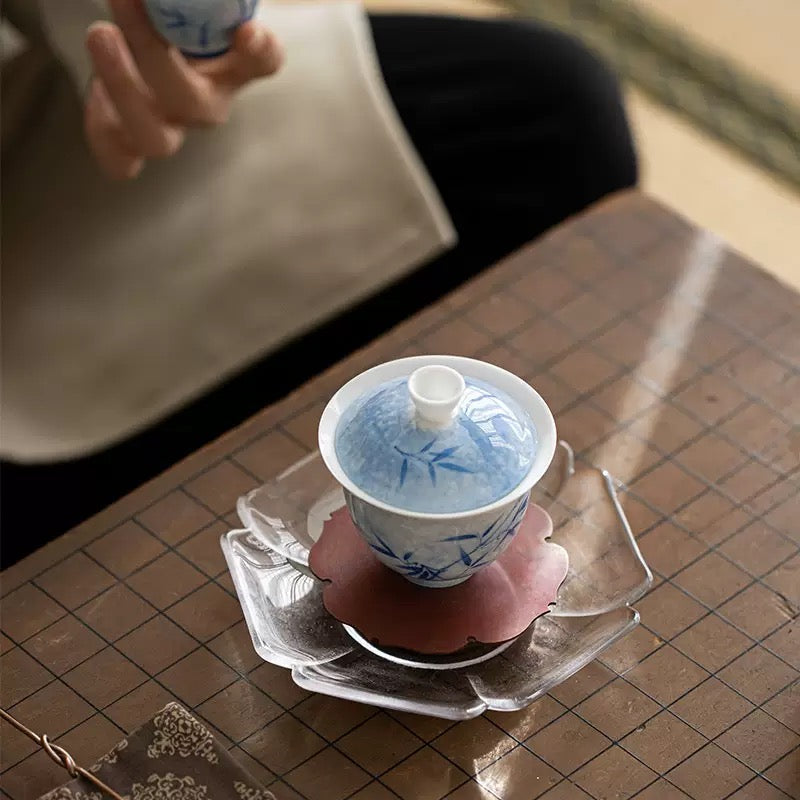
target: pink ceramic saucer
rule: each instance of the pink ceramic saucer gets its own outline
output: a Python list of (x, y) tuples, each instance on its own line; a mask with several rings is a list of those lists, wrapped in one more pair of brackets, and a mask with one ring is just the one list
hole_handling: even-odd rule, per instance
[(424, 654), (451, 654), (473, 644), (495, 644), (513, 639), (526, 630), (535, 619), (548, 611), (568, 570), (568, 553), (558, 545), (545, 541), (552, 534), (552, 522), (546, 511), (531, 504), (516, 536), (499, 559), (463, 583), (449, 588), (425, 588), (411, 583), (379, 562), (356, 529), (346, 509), (337, 510), (325, 524), (321, 536), (311, 550), (309, 564), (315, 575), (328, 582), (323, 592), (323, 602), (329, 613), (341, 622), (352, 627), (367, 640), (383, 648), (394, 648)]

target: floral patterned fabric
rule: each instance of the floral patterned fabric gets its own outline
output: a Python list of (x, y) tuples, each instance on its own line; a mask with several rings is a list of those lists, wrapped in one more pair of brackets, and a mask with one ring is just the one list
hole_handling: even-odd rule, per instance
[[(148, 723), (119, 743), (88, 769), (121, 795), (132, 800), (276, 800), (275, 796), (264, 788), (241, 767), (219, 743), (208, 728), (177, 703), (170, 703)], [(44, 795), (40, 800), (110, 800), (90, 784), (79, 778)]]

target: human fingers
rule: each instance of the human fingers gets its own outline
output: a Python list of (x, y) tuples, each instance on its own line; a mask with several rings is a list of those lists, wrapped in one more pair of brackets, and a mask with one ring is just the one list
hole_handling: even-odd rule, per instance
[(147, 158), (159, 158), (171, 156), (181, 147), (185, 134), (181, 128), (164, 120), (157, 114), (153, 98), (138, 69), (120, 29), (114, 24), (98, 22), (90, 26), (87, 37), (87, 46), (93, 62), (96, 76), (101, 79), (110, 101), (118, 114), (121, 125), (134, 151)]
[(193, 69), (176, 47), (172, 46), (157, 34), (151, 25), (141, 0), (108, 0), (114, 19), (126, 41), (143, 80), (154, 96), (159, 111), (164, 119), (183, 124), (208, 124), (218, 121), (213, 99), (213, 94), (206, 80)]
[(283, 49), (275, 36), (258, 22), (248, 21), (239, 27), (234, 34), (231, 50), (219, 58), (208, 62), (200, 61), (193, 62), (196, 68), (219, 85), (235, 89), (239, 88), (253, 80), (272, 75), (281, 68), (284, 58)]
[(91, 83), (85, 104), (84, 123), (86, 136), (90, 149), (101, 168), (109, 177), (118, 180), (130, 179), (137, 176), (144, 166), (144, 158), (132, 151), (126, 141), (119, 119), (100, 79), (95, 77)]

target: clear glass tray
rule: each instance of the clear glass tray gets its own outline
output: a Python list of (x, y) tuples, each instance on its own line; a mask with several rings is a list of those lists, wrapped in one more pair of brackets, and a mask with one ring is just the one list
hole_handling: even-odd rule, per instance
[(305, 689), (378, 706), (452, 719), (469, 719), (489, 709), (513, 711), (524, 707), (578, 670), (638, 623), (638, 614), (630, 605), (646, 592), (652, 580), (618, 502), (612, 477), (590, 468), (574, 473), (571, 449), (562, 444), (556, 461), (534, 492), (533, 500), (549, 510), (554, 522), (553, 540), (568, 550), (571, 566), (554, 609), (490, 660), (456, 669), (398, 664), (357, 644), (341, 624), (328, 614), (322, 603), (322, 584), (308, 572), (308, 552), (329, 514), (343, 505), (343, 496), (317, 454), (304, 459), (274, 481), (241, 498), (237, 507), (246, 530), (230, 531), (220, 540), (256, 651), (264, 660), (291, 669), (294, 681)]

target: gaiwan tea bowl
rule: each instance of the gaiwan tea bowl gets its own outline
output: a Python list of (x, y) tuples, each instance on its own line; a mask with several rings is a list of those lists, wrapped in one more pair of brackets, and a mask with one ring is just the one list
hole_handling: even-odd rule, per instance
[(254, 15), (258, 0), (144, 0), (144, 5), (151, 21), (158, 33), (188, 56), (197, 57), (215, 57), (229, 50), (234, 30)]
[(496, 560), (509, 544), (525, 515), (531, 490), (550, 466), (557, 443), (556, 426), (547, 404), (533, 388), (512, 373), (484, 362), (453, 356), (423, 356), (392, 361), (366, 371), (347, 383), (333, 396), (320, 418), (319, 445), (323, 460), (342, 487), (353, 522), (380, 561), (416, 584), (441, 588), (459, 584)]

